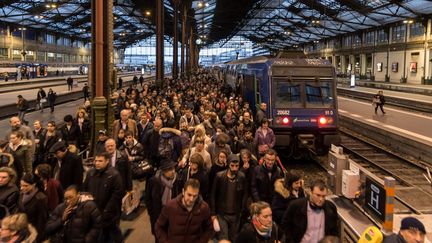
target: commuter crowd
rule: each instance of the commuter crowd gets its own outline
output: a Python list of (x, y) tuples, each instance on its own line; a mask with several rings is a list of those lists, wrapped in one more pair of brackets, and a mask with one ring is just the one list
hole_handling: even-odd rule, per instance
[[(144, 190), (142, 199), (150, 219), (152, 233), (156, 242), (227, 242), (280, 242), (299, 243), (338, 242), (339, 230), (337, 209), (326, 197), (328, 190), (324, 180), (315, 179), (308, 189), (304, 188), (303, 176), (300, 171), (286, 170), (275, 149), (276, 137), (267, 120), (268, 108), (264, 102), (253, 108), (228, 85), (216, 81), (212, 75), (205, 70), (199, 69), (192, 74), (189, 80), (165, 79), (163, 87), (159, 88), (153, 83), (146, 83), (135, 77), (132, 85), (113, 93), (115, 120), (110, 130), (99, 130), (91, 166), (83, 165), (83, 158), (86, 158), (91, 136), (91, 108), (88, 100), (75, 114), (65, 116), (61, 127), (52, 121), (34, 121), (33, 129), (23, 124), (20, 117), (11, 117), (10, 122), (11, 127), (0, 147), (0, 201), (4, 217), (2, 223), (1, 239), (7, 242), (42, 242), (46, 240), (53, 242), (124, 242), (123, 236), (119, 227), (123, 206), (122, 200), (132, 194), (134, 190)], [(149, 238), (143, 235), (143, 242)]]

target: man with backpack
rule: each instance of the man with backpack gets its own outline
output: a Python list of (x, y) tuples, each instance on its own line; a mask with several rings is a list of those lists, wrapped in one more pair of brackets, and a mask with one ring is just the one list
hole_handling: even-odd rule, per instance
[(169, 159), (177, 162), (181, 154), (182, 149), (181, 138), (180, 139), (181, 131), (179, 131), (179, 130), (167, 127), (165, 127), (160, 130), (160, 134), (158, 150), (159, 155), (161, 159)]
[(24, 96), (21, 95), (17, 95), (18, 99), (16, 103), (18, 111), (18, 116), (21, 121), (26, 124), (28, 124), (28, 123), (24, 118), (26, 112), (29, 108), (29, 105), (27, 100), (22, 97)]

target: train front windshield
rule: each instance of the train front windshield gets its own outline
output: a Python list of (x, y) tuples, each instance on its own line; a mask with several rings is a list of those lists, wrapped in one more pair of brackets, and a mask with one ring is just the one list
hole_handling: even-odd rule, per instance
[(334, 93), (332, 85), (333, 85), (333, 81), (322, 81), (298, 80), (292, 81), (285, 79), (277, 78), (273, 79), (274, 94), (274, 100), (275, 108), (283, 109), (286, 108), (334, 108), (335, 104)]

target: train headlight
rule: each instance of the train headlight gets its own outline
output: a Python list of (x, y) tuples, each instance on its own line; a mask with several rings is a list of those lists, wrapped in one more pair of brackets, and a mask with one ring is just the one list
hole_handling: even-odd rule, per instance
[(288, 117), (285, 117), (282, 119), (282, 123), (286, 125), (287, 123), (288, 125), (290, 121)]
[(324, 117), (320, 117), (319, 120), (318, 119), (320, 125), (326, 125), (328, 123), (328, 119)]

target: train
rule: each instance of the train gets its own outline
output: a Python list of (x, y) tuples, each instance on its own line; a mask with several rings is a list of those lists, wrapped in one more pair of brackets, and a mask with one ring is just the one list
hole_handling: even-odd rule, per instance
[(0, 63), (0, 76), (3, 78), (8, 77), (8, 79), (19, 79), (28, 77), (31, 78), (51, 76), (60, 75), (84, 75), (88, 73), (88, 64), (72, 63), (41, 63), (31, 62), (9, 61), (4, 61)]
[(338, 120), (337, 85), (335, 75), (335, 69), (328, 60), (320, 59), (296, 58), (284, 58), (264, 56), (258, 56), (224, 63), (221, 68), (226, 84), (230, 85), (236, 93), (243, 96), (245, 100), (249, 102), (252, 109), (255, 111), (262, 101), (268, 105), (266, 113), (269, 119), (270, 125), (276, 136), (276, 146), (289, 148), (288, 156), (302, 156), (304, 150), (311, 151), (319, 155), (323, 155), (327, 153), (331, 144), (339, 144), (340, 140), (338, 132)]

